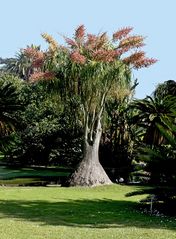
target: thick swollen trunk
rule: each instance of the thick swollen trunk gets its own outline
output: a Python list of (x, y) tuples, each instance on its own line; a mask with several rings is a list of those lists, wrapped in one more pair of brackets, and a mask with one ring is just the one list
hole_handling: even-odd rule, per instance
[(96, 145), (87, 145), (85, 155), (83, 159), (79, 165), (77, 169), (72, 175), (69, 181), (70, 186), (95, 186), (105, 184), (111, 184), (111, 182), (105, 171), (101, 165), (98, 158), (98, 151)]
[(93, 186), (110, 184), (112, 183), (99, 161), (99, 147), (101, 135), (101, 129), (96, 135), (94, 141), (92, 145), (85, 141), (84, 157), (77, 169), (72, 175), (69, 181), (70, 186)]

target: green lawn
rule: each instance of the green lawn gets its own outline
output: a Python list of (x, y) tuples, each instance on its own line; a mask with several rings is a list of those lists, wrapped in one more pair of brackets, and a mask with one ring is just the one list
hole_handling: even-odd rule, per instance
[(26, 168), (16, 168), (10, 167), (0, 166), (0, 179), (12, 179), (16, 178), (35, 177), (41, 177), (45, 176), (49, 177), (65, 176), (69, 175), (68, 174), (68, 169), (56, 168), (44, 168), (40, 167)]
[(56, 182), (63, 177), (67, 177), (70, 173), (71, 172), (69, 169), (59, 168), (44, 168), (40, 167), (26, 168), (17, 168), (2, 166), (0, 166), (0, 185), (21, 185), (34, 184), (39, 183), (37, 184), (52, 182), (50, 181), (54, 181)]
[(176, 218), (162, 218), (143, 214), (136, 210), (137, 203), (141, 196), (137, 196), (129, 198), (123, 196), (129, 192), (137, 189), (140, 187), (113, 185), (111, 186), (104, 186), (93, 188), (73, 188), (51, 187), (0, 187), (0, 238), (3, 239), (88, 239), (108, 239), (112, 238), (121, 239), (176, 239)]

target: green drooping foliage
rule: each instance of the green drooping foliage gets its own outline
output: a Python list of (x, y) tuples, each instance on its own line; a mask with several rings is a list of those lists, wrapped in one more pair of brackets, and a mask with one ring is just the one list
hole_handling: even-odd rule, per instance
[(24, 103), (21, 99), (20, 96), (20, 92), (23, 86), (22, 85), (22, 81), (12, 75), (5, 74), (1, 74), (0, 77), (0, 151), (4, 151), (7, 147), (10, 142), (12, 142), (13, 136), (12, 132), (16, 131), (15, 130), (15, 129), (20, 128), (20, 123), (17, 114), (17, 112), (23, 109), (24, 107)]
[[(73, 39), (65, 38), (68, 47), (59, 46), (55, 47), (55, 41), (47, 34), (43, 34), (43, 36), (47, 41), (49, 43), (50, 49), (54, 48), (56, 53), (54, 56), (53, 63), (58, 62), (53, 69), (56, 77), (60, 79), (60, 86), (62, 99), (66, 100), (72, 97), (77, 100), (78, 104), (77, 115), (78, 119), (81, 123), (84, 134), (84, 153), (83, 162), (75, 173), (73, 178), (80, 179), (80, 185), (84, 185), (80, 170), (87, 171), (86, 167), (92, 172), (84, 174), (86, 175), (90, 175), (91, 179), (86, 179), (86, 185), (89, 184), (100, 183), (106, 181), (105, 178), (100, 179), (96, 179), (96, 175), (103, 175), (103, 170), (99, 173), (95, 174), (94, 171), (98, 172), (100, 168), (98, 156), (98, 150), (102, 131), (103, 117), (105, 110), (105, 105), (109, 98), (119, 99), (122, 90), (126, 89), (128, 91), (131, 85), (131, 74), (132, 68), (138, 69), (142, 67), (147, 67), (156, 62), (156, 60), (146, 58), (145, 53), (139, 50), (143, 45), (144, 38), (141, 36), (130, 36), (129, 34), (133, 28), (125, 28), (115, 32), (110, 40), (106, 33), (97, 35), (87, 34), (83, 25), (76, 29)], [(92, 169), (92, 163), (90, 167), (85, 166), (88, 162), (98, 162)], [(94, 169), (99, 164), (99, 169)], [(126, 96), (130, 93), (126, 91)], [(73, 184), (77, 184), (76, 180)]]
[(176, 109), (176, 104), (175, 97), (169, 95), (162, 98), (163, 99), (156, 97), (153, 98), (148, 96), (143, 100), (135, 100), (132, 106), (133, 107), (138, 110), (137, 111), (136, 115), (133, 117), (133, 121), (145, 129), (144, 137), (143, 139), (145, 143), (152, 146), (155, 145), (159, 145), (163, 143), (163, 138), (159, 130), (158, 129), (157, 124), (160, 124), (167, 128), (167, 126), (163, 120), (166, 119), (170, 120), (172, 122), (174, 121), (175, 117), (174, 113)]
[[(132, 96), (133, 90), (132, 69), (139, 69), (143, 67), (148, 67), (157, 61), (146, 57), (144, 52), (140, 50), (144, 44), (144, 36), (130, 35), (132, 28), (123, 28), (113, 34), (112, 38), (108, 37), (107, 33), (95, 35), (86, 33), (84, 26), (80, 25), (75, 31), (73, 38), (71, 39), (65, 37), (66, 46), (61, 46), (49, 35), (45, 33), (41, 35), (48, 42), (48, 49), (42, 51), (40, 47), (32, 45), (20, 50), (19, 54), (15, 58), (4, 61), (3, 71), (10, 72), (24, 80), (26, 82), (20, 93), (20, 99), (25, 102), (25, 110), (14, 113), (20, 120), (20, 128), (14, 133), (16, 140), (15, 147), (7, 153), (7, 160), (12, 162), (24, 164), (35, 164), (44, 165), (59, 164), (76, 165), (82, 159), (87, 159), (87, 162), (97, 162), (95, 171), (93, 168), (85, 166), (84, 170), (87, 174), (87, 168), (91, 170), (89, 175), (93, 175), (94, 179), (88, 179), (87, 182), (104, 182), (104, 177), (100, 180), (95, 178), (99, 169), (103, 176), (103, 168), (99, 165), (98, 153), (102, 130), (104, 138), (103, 146), (108, 141), (110, 142), (103, 148), (110, 150), (113, 166), (118, 167), (117, 178), (123, 177), (127, 183), (129, 179), (129, 175), (132, 170), (132, 161), (135, 155), (134, 152), (137, 142), (136, 132), (138, 132), (137, 126), (131, 123), (131, 118), (134, 113), (128, 106)], [(107, 166), (105, 157), (104, 159), (106, 167)]]
[[(175, 81), (169, 81), (160, 85), (153, 94), (153, 97), (147, 98), (143, 100), (135, 102), (137, 105), (139, 120), (138, 126), (145, 128), (143, 139), (143, 145), (138, 148), (138, 159), (143, 162), (145, 162), (145, 166), (143, 168), (148, 174), (149, 181), (155, 186), (151, 189), (144, 190), (134, 194), (151, 194), (148, 198), (149, 200), (153, 200), (156, 208), (160, 207), (160, 210), (165, 210), (161, 206), (159, 202), (164, 202), (163, 207), (167, 209), (171, 213), (175, 213), (172, 209), (176, 204), (175, 198), (176, 198), (176, 149), (176, 106), (175, 85)], [(134, 118), (137, 119), (137, 114)], [(150, 135), (146, 141), (148, 135)]]
[(125, 89), (124, 93), (121, 89), (121, 97), (114, 99), (109, 99), (106, 105), (105, 110), (106, 114), (105, 121), (105, 126), (102, 137), (100, 148), (100, 160), (105, 167), (108, 168), (110, 172), (108, 172), (111, 176), (112, 180), (117, 182), (121, 178), (123, 178), (125, 183), (130, 181), (130, 174), (133, 170), (132, 162), (134, 158), (134, 150), (136, 146), (138, 135), (137, 127), (131, 123), (131, 119), (134, 113), (129, 106), (134, 93), (135, 88), (137, 85), (136, 81), (133, 86), (129, 85), (128, 94), (127, 93), (127, 89)]

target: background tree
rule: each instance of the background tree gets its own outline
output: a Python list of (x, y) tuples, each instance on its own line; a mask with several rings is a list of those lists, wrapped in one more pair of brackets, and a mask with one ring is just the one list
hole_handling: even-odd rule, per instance
[(174, 112), (176, 108), (176, 104), (175, 97), (169, 95), (162, 98), (156, 96), (152, 97), (147, 96), (145, 99), (141, 100), (135, 100), (132, 105), (133, 108), (137, 109), (136, 115), (133, 118), (134, 123), (137, 123), (141, 128), (142, 126), (145, 130), (143, 139), (144, 140), (142, 141), (151, 146), (157, 145), (161, 145), (163, 142), (163, 137), (156, 124), (160, 124), (164, 126), (163, 127), (167, 128), (167, 124), (166, 126), (165, 123), (164, 119), (168, 119), (172, 122), (174, 121), (175, 117)]
[(176, 82), (173, 80), (167, 80), (169, 81), (165, 81), (164, 83), (158, 85), (153, 93), (153, 97), (156, 98), (160, 98), (162, 101), (162, 97), (163, 99), (164, 97), (169, 95), (174, 96), (176, 96)]
[(47, 92), (46, 85), (42, 82), (38, 82), (34, 84), (26, 84), (21, 91), (21, 98), (25, 100), (26, 104), (25, 110), (17, 113), (18, 118), (20, 118), (20, 127), (14, 134), (17, 140), (12, 148), (6, 151), (6, 155), (5, 159), (7, 163), (11, 165), (28, 166), (32, 165), (43, 166), (62, 166), (73, 167), (79, 162), (81, 150), (80, 127), (73, 123), (72, 115), (68, 111), (63, 113), (63, 108), (59, 96), (54, 94), (50, 94)]
[(0, 77), (0, 151), (2, 151), (3, 150), (5, 145), (7, 146), (9, 144), (10, 134), (14, 131), (16, 127), (19, 127), (19, 122), (16, 116), (16, 112), (17, 112), (23, 108), (23, 103), (20, 99), (20, 91), (22, 87), (22, 82), (18, 78), (11, 75), (5, 74), (1, 74)]
[[(143, 188), (145, 189), (139, 191), (133, 192), (127, 195), (128, 196), (148, 194), (147, 198), (141, 201), (144, 204), (145, 210), (148, 206), (148, 202), (153, 201), (153, 209), (158, 212), (171, 215), (175, 215), (176, 211), (175, 212), (176, 199), (175, 201), (176, 195), (176, 152), (176, 128), (175, 123), (169, 121), (165, 119), (165, 124), (169, 129), (169, 131), (165, 129), (162, 125), (156, 125), (165, 139), (165, 143), (161, 145), (153, 147), (152, 149), (147, 147), (143, 148), (141, 156), (142, 160), (146, 160), (147, 164), (146, 168), (150, 173), (151, 171), (153, 187), (147, 188)], [(151, 210), (150, 213), (154, 213)]]
[[(172, 131), (169, 125), (171, 124), (175, 125), (176, 100), (175, 93), (175, 85), (174, 81), (167, 81), (158, 86), (154, 92), (153, 91), (152, 97), (147, 97), (143, 100), (137, 100), (132, 103), (132, 108), (136, 107), (137, 110), (133, 118), (134, 122), (143, 130), (143, 136), (140, 145), (138, 145), (138, 153), (140, 161), (146, 161), (146, 165), (145, 170), (149, 173), (150, 177), (150, 182), (155, 183), (159, 183), (164, 180), (162, 177), (164, 177), (164, 173), (161, 173), (162, 169), (165, 173), (166, 167), (162, 163), (170, 165), (168, 158), (164, 152), (167, 152), (166, 148), (168, 147), (166, 137), (164, 137), (163, 131), (168, 134), (172, 134)], [(160, 160), (161, 158), (165, 154), (165, 160)], [(159, 153), (161, 157), (158, 157)], [(161, 132), (161, 128), (163, 129)]]

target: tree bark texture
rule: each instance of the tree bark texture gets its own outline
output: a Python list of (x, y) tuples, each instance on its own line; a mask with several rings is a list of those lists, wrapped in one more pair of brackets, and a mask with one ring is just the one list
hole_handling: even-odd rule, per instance
[(96, 136), (95, 136), (93, 144), (89, 144), (88, 142), (85, 142), (84, 156), (76, 171), (72, 174), (69, 180), (69, 185), (72, 186), (92, 186), (105, 185), (112, 184), (112, 183), (99, 161), (99, 147), (101, 135), (101, 130), (98, 130)]

